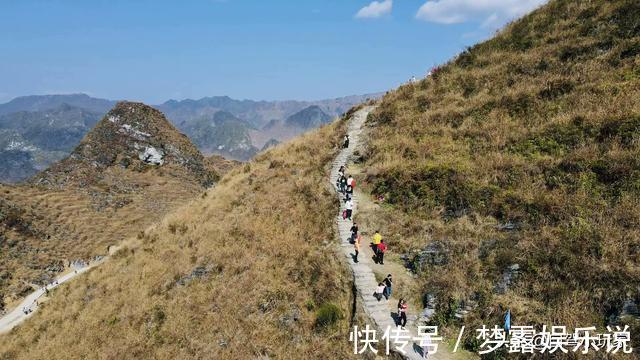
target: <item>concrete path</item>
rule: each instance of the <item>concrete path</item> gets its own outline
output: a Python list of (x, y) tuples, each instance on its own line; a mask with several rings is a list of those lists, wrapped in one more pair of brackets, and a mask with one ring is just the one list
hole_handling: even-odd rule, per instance
[[(40, 288), (29, 295), (18, 305), (11, 311), (0, 318), (0, 334), (8, 332), (27, 319), (35, 314), (39, 307), (37, 302), (46, 292), (44, 288)], [(55, 288), (64, 283), (69, 281), (79, 275), (100, 264), (103, 261), (98, 261), (86, 266), (77, 268), (73, 271), (59, 277), (51, 284), (46, 287), (49, 291)]]
[[(342, 215), (344, 208), (343, 196), (338, 192), (341, 204), (341, 208), (337, 217), (338, 233), (342, 255), (345, 257), (353, 273), (357, 292), (366, 313), (373, 323), (368, 325), (378, 328), (377, 338), (381, 341), (378, 347), (379, 354), (384, 351), (384, 343), (380, 339), (388, 327), (394, 330), (397, 326), (394, 318), (397, 311), (397, 301), (383, 299), (379, 302), (373, 295), (378, 283), (372, 270), (374, 266), (384, 269), (384, 265), (375, 264), (372, 259), (373, 253), (369, 245), (371, 239), (363, 239), (360, 247), (359, 262), (355, 263), (353, 258), (355, 254), (354, 247), (349, 241), (352, 220), (343, 220)], [(348, 132), (350, 140), (350, 147), (342, 150), (333, 162), (330, 177), (331, 184), (337, 191), (336, 183), (340, 166), (345, 165), (348, 174), (348, 162), (352, 156), (354, 149), (360, 145), (362, 128), (367, 116), (374, 107), (368, 106), (355, 113), (348, 125)], [(409, 359), (423, 359), (422, 350), (413, 340), (403, 348), (407, 353), (403, 355)], [(427, 359), (444, 359), (448, 358), (445, 344), (439, 344), (438, 353), (428, 355)], [(417, 325), (414, 317), (409, 317), (406, 327), (412, 337), (417, 337)], [(358, 195), (357, 191), (353, 196), (353, 214), (357, 214)], [(394, 348), (393, 344), (389, 347)]]

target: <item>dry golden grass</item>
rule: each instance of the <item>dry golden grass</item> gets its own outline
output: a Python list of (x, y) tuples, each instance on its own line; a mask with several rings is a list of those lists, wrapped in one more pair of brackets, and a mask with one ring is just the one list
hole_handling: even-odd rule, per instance
[[(0, 285), (0, 293), (4, 294), (4, 301), (9, 305), (21, 295), (34, 282), (41, 282), (57, 274), (45, 271), (47, 267), (58, 264), (65, 265), (69, 261), (80, 259), (87, 261), (98, 255), (106, 255), (108, 246), (117, 245), (163, 217), (167, 212), (180, 206), (202, 193), (202, 187), (195, 181), (162, 175), (153, 170), (143, 174), (115, 169), (108, 170), (104, 180), (101, 184), (124, 183), (136, 188), (135, 192), (122, 193), (105, 191), (95, 187), (82, 189), (71, 187), (63, 189), (47, 189), (26, 185), (0, 187), (0, 192), (4, 201), (24, 211), (17, 220), (23, 224), (28, 224), (28, 231), (17, 231), (14, 227), (2, 227), (2, 235), (5, 239), (0, 245), (0, 262), (4, 280)], [(108, 198), (114, 199), (109, 205), (103, 202)]]
[[(337, 143), (345, 132), (344, 121), (339, 121), (292, 142), (270, 150), (253, 161), (230, 172), (214, 188), (147, 230), (105, 264), (56, 291), (53, 297), (36, 316), (0, 340), (0, 353), (4, 359), (24, 359), (47, 358), (54, 354), (72, 358), (99, 358), (110, 359), (133, 358), (345, 358), (349, 352), (348, 331), (350, 288), (350, 278), (335, 258), (334, 247), (333, 220), (337, 206), (335, 198), (326, 187), (327, 165), (338, 151)], [(319, 308), (332, 315), (332, 303), (343, 313), (337, 322), (323, 327), (318, 324)], [(199, 268), (202, 276), (189, 281), (180, 281)]]
[[(556, 0), (509, 26), (493, 39), (468, 49), (429, 78), (414, 85), (405, 85), (387, 95), (369, 119), (371, 139), (364, 165), (366, 172), (361, 181), (371, 194), (385, 194), (388, 204), (379, 219), (390, 239), (390, 247), (411, 254), (436, 240), (444, 243), (449, 256), (447, 265), (426, 267), (421, 273), (423, 293), (437, 294), (439, 301), (437, 322), (442, 325), (456, 323), (452, 315), (461, 300), (475, 299), (480, 307), (467, 319), (468, 325), (499, 324), (505, 308), (511, 308), (516, 324), (603, 325), (619, 314), (623, 301), (630, 299), (640, 300), (640, 267), (637, 260), (640, 256), (640, 89), (640, 3), (636, 1), (590, 1)], [(497, 294), (493, 289), (511, 264), (519, 264), (523, 272), (506, 294)], [(499, 231), (496, 225), (511, 222), (518, 226), (514, 231)], [(477, 345), (470, 338), (466, 346), (472, 349)]]

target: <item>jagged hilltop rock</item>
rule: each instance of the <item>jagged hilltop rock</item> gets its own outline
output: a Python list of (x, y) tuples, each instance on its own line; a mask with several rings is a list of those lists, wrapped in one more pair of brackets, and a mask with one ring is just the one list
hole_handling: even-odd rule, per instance
[(141, 103), (127, 102), (120, 102), (89, 132), (69, 157), (33, 178), (31, 182), (39, 184), (60, 186), (70, 182), (79, 182), (83, 184), (90, 184), (100, 175), (100, 171), (116, 165), (125, 168), (141, 171), (148, 166), (169, 166), (185, 170), (203, 184), (210, 184), (215, 177), (206, 167), (204, 157), (185, 135), (179, 132), (165, 117), (160, 111)]

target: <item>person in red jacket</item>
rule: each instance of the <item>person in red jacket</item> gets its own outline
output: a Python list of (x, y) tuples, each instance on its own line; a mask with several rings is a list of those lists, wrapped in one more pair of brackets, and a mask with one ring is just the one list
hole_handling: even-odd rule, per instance
[(377, 262), (382, 265), (384, 265), (383, 258), (384, 258), (384, 254), (387, 249), (387, 247), (383, 240), (381, 240), (381, 241), (377, 246), (377, 253), (378, 257)]

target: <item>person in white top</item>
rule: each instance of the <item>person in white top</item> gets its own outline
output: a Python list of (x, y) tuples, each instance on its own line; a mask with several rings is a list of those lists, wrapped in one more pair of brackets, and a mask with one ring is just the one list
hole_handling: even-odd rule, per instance
[(353, 178), (350, 174), (347, 179), (347, 186), (349, 186), (353, 187)]
[(374, 294), (374, 296), (379, 302), (383, 296), (385, 289), (385, 284), (383, 283), (379, 283)]
[(352, 220), (352, 218), (353, 204), (351, 199), (350, 199), (345, 202), (346, 215), (347, 219)]
[(422, 358), (424, 359), (428, 359), (430, 354), (430, 350), (432, 346), (430, 336), (427, 336), (420, 340), (420, 345), (422, 348)]

